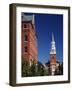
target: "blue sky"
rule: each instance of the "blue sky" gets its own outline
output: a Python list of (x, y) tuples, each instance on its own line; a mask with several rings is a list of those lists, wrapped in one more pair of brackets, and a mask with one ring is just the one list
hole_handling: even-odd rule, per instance
[[(54, 14), (34, 14), (35, 16), (35, 26), (38, 38), (37, 40), (38, 44), (38, 60), (42, 62), (48, 62), (49, 58), (50, 49), (51, 47), (52, 33), (53, 32), (56, 45), (56, 56), (57, 60), (58, 60), (62, 61), (63, 59), (63, 15), (58, 14), (60, 15)], [(30, 16), (30, 13), (29, 14)]]

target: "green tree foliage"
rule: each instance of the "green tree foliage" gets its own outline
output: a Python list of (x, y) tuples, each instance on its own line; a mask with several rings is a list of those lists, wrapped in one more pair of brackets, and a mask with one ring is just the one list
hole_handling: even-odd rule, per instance
[[(37, 75), (36, 64), (33, 62), (31, 64), (33, 65), (30, 66), (30, 63), (28, 62), (29, 60), (26, 59), (25, 58), (22, 58), (22, 67), (21, 70), (22, 70), (22, 74), (21, 75), (22, 75), (22, 77), (27, 77), (27, 76), (36, 76)], [(34, 60), (33, 61), (34, 61)]]
[(63, 75), (63, 61), (60, 66), (60, 74)]
[(28, 61), (24, 58), (22, 61), (22, 76), (25, 76), (23, 77), (28, 76), (29, 76), (29, 71), (30, 67)]
[(33, 62), (30, 68), (31, 74), (31, 76), (37, 76), (37, 72), (36, 68), (37, 68), (35, 63)]
[[(22, 58), (22, 66), (21, 71), (22, 69), (22, 75), (21, 73), (22, 77), (27, 77), (31, 76), (29, 77), (34, 76), (46, 76), (51, 75), (50, 72), (50, 68), (46, 68), (42, 63), (38, 61), (37, 63), (33, 62), (32, 61), (30, 66), (29, 60), (28, 60), (24, 58)], [(63, 75), (63, 61), (59, 66), (55, 72), (55, 75)], [(33, 61), (35, 61), (34, 59)]]
[[(37, 62), (37, 64), (33, 62), (31, 63), (31, 67), (30, 65), (28, 61), (30, 61), (24, 58), (22, 58), (22, 77), (35, 76), (43, 76), (48, 75), (48, 70), (45, 69), (43, 65), (39, 62)], [(33, 61), (35, 61), (34, 59)]]
[(55, 70), (55, 75), (63, 75), (63, 62), (60, 64), (59, 65), (56, 71)]
[(44, 69), (43, 65), (39, 62), (38, 61), (37, 68), (37, 76), (43, 76), (44, 74)]

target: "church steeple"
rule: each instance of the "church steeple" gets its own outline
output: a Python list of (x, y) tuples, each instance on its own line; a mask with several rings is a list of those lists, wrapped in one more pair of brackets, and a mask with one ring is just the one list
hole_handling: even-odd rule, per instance
[(35, 15), (33, 13), (32, 24), (35, 24)]
[(50, 67), (51, 75), (54, 75), (55, 74), (56, 66), (56, 49), (54, 37), (53, 32), (52, 34), (52, 39), (51, 44), (50, 57)]
[(51, 47), (50, 54), (56, 54), (56, 49), (55, 45), (54, 36), (52, 32), (52, 36)]
[(54, 36), (52, 32), (52, 41), (54, 41)]

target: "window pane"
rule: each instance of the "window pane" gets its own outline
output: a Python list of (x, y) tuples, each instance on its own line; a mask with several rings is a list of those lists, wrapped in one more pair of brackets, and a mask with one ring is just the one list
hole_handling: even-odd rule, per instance
[(25, 46), (25, 52), (27, 52), (27, 46)]
[(26, 34), (24, 38), (25, 38), (25, 41), (28, 41), (28, 38)]
[(27, 26), (28, 25), (24, 24), (24, 28), (27, 28)]

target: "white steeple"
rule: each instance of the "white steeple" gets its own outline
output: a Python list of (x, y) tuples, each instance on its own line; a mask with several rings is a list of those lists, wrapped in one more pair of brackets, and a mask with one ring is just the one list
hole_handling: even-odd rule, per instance
[(36, 23), (35, 22), (35, 15), (33, 13), (32, 24)]
[(54, 41), (54, 36), (52, 32), (52, 41)]
[(54, 36), (52, 32), (52, 38), (51, 47), (50, 54), (56, 54), (56, 49), (55, 45)]

